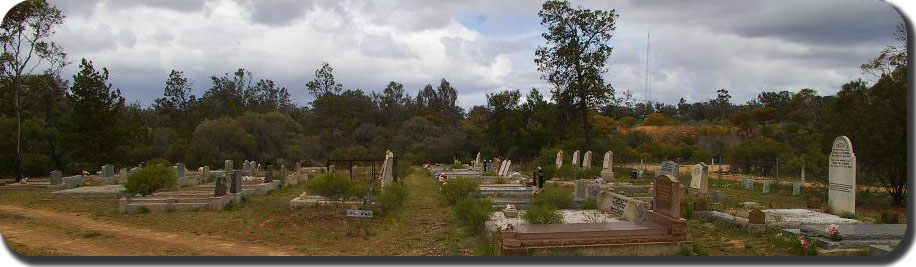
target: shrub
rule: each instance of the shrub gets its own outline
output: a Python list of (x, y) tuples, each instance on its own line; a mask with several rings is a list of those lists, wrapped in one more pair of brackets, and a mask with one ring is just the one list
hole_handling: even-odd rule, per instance
[(172, 187), (176, 185), (177, 176), (170, 167), (161, 165), (150, 165), (149, 167), (141, 169), (129, 176), (126, 184), (124, 185), (126, 189), (125, 192), (131, 196), (138, 194), (145, 196), (152, 194), (162, 189)]
[(403, 205), (409, 194), (407, 186), (399, 183), (394, 183), (384, 186), (381, 192), (376, 199), (380, 210), (385, 213), (401, 209)]
[(451, 169), (462, 169), (464, 167), (463, 164), (457, 163), (451, 165)]
[(475, 194), (478, 192), (479, 181), (477, 179), (465, 178), (454, 178), (446, 181), (440, 187), (440, 193), (443, 203), (448, 204), (454, 204)]
[(342, 200), (355, 194), (362, 189), (354, 189), (355, 185), (356, 184), (340, 173), (325, 173), (317, 176), (317, 177), (310, 179), (306, 182), (306, 188), (309, 193), (323, 196), (333, 200)]
[(597, 202), (597, 200), (593, 198), (589, 198), (585, 200), (584, 200), (582, 204), (582, 209), (591, 210), (598, 209)]
[(540, 204), (548, 204), (553, 206), (557, 208), (567, 208), (573, 201), (573, 191), (569, 188), (559, 187), (555, 185), (548, 184), (544, 191), (537, 194), (532, 200), (533, 203), (537, 205)]
[(552, 204), (548, 203), (540, 203), (531, 206), (526, 212), (522, 214), (522, 219), (523, 219), (530, 224), (558, 224), (563, 222), (563, 216), (559, 212), (558, 208)]
[(145, 206), (142, 206), (138, 208), (137, 211), (139, 214), (145, 214), (150, 213), (150, 209), (149, 208)]
[(469, 234), (473, 235), (481, 232), (484, 228), (485, 222), (489, 219), (493, 212), (492, 205), (489, 200), (476, 198), (464, 198), (457, 202), (453, 209), (456, 218)]
[(496, 178), (495, 183), (498, 184), (506, 184), (507, 182), (507, 181), (504, 177), (500, 176)]
[(147, 165), (149, 166), (164, 166), (168, 167), (172, 166), (171, 162), (165, 159), (159, 158), (150, 159)]
[(481, 174), (481, 176), (497, 176), (498, 174), (497, 175), (496, 171), (486, 171)]

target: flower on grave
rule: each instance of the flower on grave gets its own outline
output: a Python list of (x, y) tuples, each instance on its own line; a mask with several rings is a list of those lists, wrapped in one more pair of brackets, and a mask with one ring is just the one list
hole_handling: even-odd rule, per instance
[(802, 248), (807, 249), (810, 247), (810, 244), (807, 239), (804, 235), (798, 235), (798, 239), (802, 246)]
[(826, 233), (830, 235), (831, 238), (835, 240), (839, 240), (841, 237), (838, 228), (839, 226), (836, 224), (830, 224), (825, 230)]
[(20, 179), (20, 184), (28, 184), (28, 182), (29, 178), (27, 177), (23, 178), (21, 181)]
[(598, 177), (595, 182), (597, 184), (604, 184), (605, 182), (605, 180), (603, 178), (599, 177)]
[(505, 226), (503, 230), (506, 231), (514, 231), (514, 226), (510, 223)]

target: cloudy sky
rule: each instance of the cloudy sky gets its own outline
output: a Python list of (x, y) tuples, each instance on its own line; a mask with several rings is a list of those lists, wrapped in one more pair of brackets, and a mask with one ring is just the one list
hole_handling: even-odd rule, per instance
[[(249, 69), (257, 78), (269, 78), (290, 89), (294, 102), (303, 106), (310, 100), (303, 87), (323, 60), (334, 66), (336, 79), (348, 88), (378, 91), (391, 80), (404, 83), (413, 96), (423, 86), (447, 78), (459, 91), (460, 106), (485, 105), (485, 94), (501, 90), (539, 88), (545, 93), (551, 87), (542, 81), (533, 62), (535, 48), (542, 44), (538, 13), (541, 1), (435, 1), (413, 0), (391, 1), (225, 0), (50, 0), (68, 16), (55, 37), (74, 61), (63, 73), (69, 78), (75, 72), (80, 58), (87, 58), (111, 71), (111, 81), (131, 102), (138, 100), (146, 105), (160, 95), (170, 69), (186, 71), (194, 82), (194, 94), (200, 95), (210, 87), (209, 76), (230, 73), (239, 68)], [(638, 100), (644, 100), (647, 34), (651, 34), (650, 79), (653, 101), (675, 103), (682, 97), (692, 102), (712, 98), (718, 88), (726, 88), (740, 104), (762, 91), (814, 88), (822, 94), (833, 94), (843, 82), (866, 76), (857, 67), (893, 41), (894, 26), (903, 20), (893, 6), (877, 0), (736, 1), (732, 0), (608, 0), (604, 1), (572, 1), (576, 5), (592, 9), (614, 9), (619, 13), (607, 78), (619, 92), (630, 90)]]

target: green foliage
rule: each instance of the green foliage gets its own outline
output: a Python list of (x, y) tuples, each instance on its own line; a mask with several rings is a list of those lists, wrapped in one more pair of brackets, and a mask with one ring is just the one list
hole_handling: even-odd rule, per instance
[(481, 174), (481, 176), (498, 176), (496, 172), (497, 171), (486, 171)]
[(465, 166), (464, 165), (459, 163), (455, 163), (450, 166), (451, 169), (461, 169)]
[(565, 187), (560, 187), (552, 184), (548, 184), (544, 191), (539, 193), (532, 198), (532, 203), (539, 205), (549, 205), (561, 209), (568, 208), (573, 201), (573, 189)]
[(440, 189), (440, 195), (442, 203), (450, 205), (454, 204), (464, 199), (476, 196), (478, 190), (479, 180), (470, 178), (452, 178), (441, 184)]
[(489, 219), (493, 211), (491, 202), (489, 200), (472, 197), (470, 197), (459, 200), (453, 207), (455, 217), (461, 226), (471, 235), (475, 235), (483, 231), (485, 222)]
[(129, 176), (127, 182), (124, 186), (126, 188), (125, 192), (131, 196), (138, 194), (145, 196), (152, 194), (160, 190), (173, 187), (176, 185), (176, 175), (172, 169), (168, 167), (160, 165), (152, 165), (142, 169)]
[(151, 212), (151, 211), (148, 207), (144, 206), (141, 206), (137, 208), (137, 213), (142, 214), (147, 214)]
[[(79, 72), (74, 75), (73, 82), (68, 95), (68, 102), (73, 109), (66, 121), (67, 129), (63, 134), (64, 142), (74, 160), (84, 163), (116, 162), (118, 158), (120, 146), (126, 143), (127, 139), (130, 135), (125, 125), (118, 123), (111, 123), (120, 120), (124, 106), (124, 100), (119, 89), (115, 89), (108, 83), (109, 71), (103, 67), (101, 72), (97, 71), (90, 60), (82, 59)], [(94, 169), (90, 166), (83, 166), (84, 169)]]
[(558, 224), (563, 223), (563, 217), (560, 213), (557, 207), (550, 203), (539, 203), (533, 205), (521, 215), (522, 219), (523, 219), (530, 224)]
[(643, 119), (642, 123), (643, 125), (652, 126), (662, 126), (670, 124), (669, 119), (664, 116), (663, 114), (659, 113), (655, 112), (657, 113), (652, 113), (648, 115)]
[(158, 166), (171, 167), (172, 165), (173, 164), (169, 161), (165, 159), (159, 158), (155, 158), (148, 161), (147, 166)]
[(352, 197), (360, 198), (365, 196), (368, 190), (368, 186), (355, 183), (341, 173), (333, 172), (320, 174), (313, 178), (310, 178), (306, 183), (306, 189), (309, 193), (323, 196), (333, 200), (342, 201)]
[(376, 197), (376, 200), (382, 213), (389, 213), (394, 211), (399, 210), (404, 206), (404, 202), (407, 198), (409, 194), (407, 186), (399, 183), (392, 183), (382, 188), (382, 192)]
[(598, 209), (597, 202), (598, 201), (594, 198), (587, 198), (589, 199), (585, 199), (582, 203), (582, 207), (580, 208), (587, 210), (591, 210)]

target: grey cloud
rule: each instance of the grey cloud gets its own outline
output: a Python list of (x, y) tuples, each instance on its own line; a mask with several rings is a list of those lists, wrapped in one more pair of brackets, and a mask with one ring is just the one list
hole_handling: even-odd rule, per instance
[(189, 13), (197, 12), (203, 10), (205, 4), (212, 0), (107, 0), (104, 4), (116, 9), (126, 9), (141, 6), (171, 10), (180, 12)]
[(360, 42), (359, 46), (362, 54), (371, 57), (376, 57), (398, 59), (398, 58), (405, 59), (414, 59), (419, 58), (417, 54), (404, 44), (399, 42), (392, 37), (389, 33), (388, 35), (365, 35)]
[(477, 40), (471, 41), (460, 38), (444, 37), (439, 40), (445, 46), (447, 55), (451, 58), (459, 60), (465, 60), (483, 65), (488, 65), (492, 64), (495, 57), (501, 54), (505, 54), (532, 49), (528, 45), (525, 40), (517, 39), (509, 39), (481, 37)]

